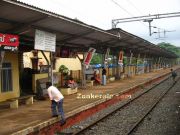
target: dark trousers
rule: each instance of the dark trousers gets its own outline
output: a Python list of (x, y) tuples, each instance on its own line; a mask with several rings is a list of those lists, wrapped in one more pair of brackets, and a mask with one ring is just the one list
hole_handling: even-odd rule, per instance
[[(63, 108), (63, 99), (57, 102), (53, 100), (52, 99), (51, 106), (52, 115), (56, 115), (60, 114), (61, 116), (62, 121), (64, 121), (65, 120)], [(58, 109), (58, 113), (57, 111)]]

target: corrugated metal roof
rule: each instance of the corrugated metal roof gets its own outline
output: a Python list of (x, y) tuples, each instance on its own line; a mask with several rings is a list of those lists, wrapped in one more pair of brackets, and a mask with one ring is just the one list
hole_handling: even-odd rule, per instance
[(2, 0), (0, 3), (0, 7), (2, 12), (0, 12), (0, 24), (1, 32), (10, 33), (15, 33), (19, 34), (24, 42), (28, 42), (32, 44), (34, 43), (34, 38), (35, 34), (34, 33), (35, 29), (47, 31), (54, 33), (56, 33), (57, 41), (57, 45), (69, 46), (87, 49), (88, 47), (92, 46), (96, 48), (101, 52), (108, 47), (115, 51), (119, 49), (130, 50), (134, 51), (136, 53), (146, 53), (160, 57), (161, 56), (176, 57), (174, 54), (170, 53), (139, 37), (122, 30), (123, 29), (114, 29), (107, 31), (101, 29), (93, 26), (88, 25), (80, 21), (69, 18), (34, 6), (21, 2), (18, 0)]

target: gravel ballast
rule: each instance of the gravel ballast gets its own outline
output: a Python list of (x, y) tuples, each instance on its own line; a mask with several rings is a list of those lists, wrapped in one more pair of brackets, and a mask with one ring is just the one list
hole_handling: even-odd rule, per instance
[[(161, 84), (154, 90), (148, 94), (143, 99), (140, 99), (130, 104), (132, 105), (129, 106), (124, 108), (117, 112), (112, 116), (95, 126), (94, 126), (89, 130), (84, 133), (85, 134), (108, 134), (106, 135), (113, 134), (121, 134), (123, 135), (127, 133), (127, 132), (137, 120), (140, 116), (141, 118), (143, 114), (142, 112), (145, 112), (149, 106), (153, 103), (154, 99), (155, 99), (165, 90), (172, 84), (172, 80), (168, 80)], [(69, 128), (62, 131), (64, 133), (71, 133), (81, 129), (85, 127), (97, 119), (101, 117), (106, 114), (110, 113), (113, 110), (121, 106), (130, 99), (125, 99), (127, 100), (122, 101), (103, 110), (93, 115), (87, 119)], [(132, 96), (132, 98), (135, 97), (144, 91), (143, 89)], [(137, 131), (137, 134), (142, 134), (139, 132)], [(149, 117), (148, 121), (150, 119)]]

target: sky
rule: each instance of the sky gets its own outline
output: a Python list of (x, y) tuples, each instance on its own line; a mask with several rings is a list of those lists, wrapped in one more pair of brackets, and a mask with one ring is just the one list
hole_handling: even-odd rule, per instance
[[(180, 12), (180, 0), (18, 0), (32, 5), (33, 5), (64, 16), (74, 19), (77, 19), (85, 23), (102, 29), (107, 30), (112, 28), (112, 19), (119, 19), (123, 18), (140, 16), (147, 15), (160, 14), (167, 13)], [(123, 23), (119, 23), (116, 27), (124, 30), (145, 39), (155, 44), (162, 42), (170, 43), (176, 46), (180, 46), (180, 16), (178, 17), (169, 18), (161, 19), (154, 19), (150, 25), (154, 26), (158, 28), (152, 28), (152, 32), (156, 32), (160, 31), (160, 34), (156, 33), (152, 34), (152, 36), (149, 36), (149, 32), (148, 23), (143, 21)], [(164, 36), (164, 31), (170, 31), (165, 34)]]

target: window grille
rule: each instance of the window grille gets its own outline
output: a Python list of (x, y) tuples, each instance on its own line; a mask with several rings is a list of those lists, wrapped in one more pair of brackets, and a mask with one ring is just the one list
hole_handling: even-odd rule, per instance
[(1, 92), (7, 92), (12, 91), (12, 68), (11, 63), (4, 63), (2, 64), (1, 79)]

